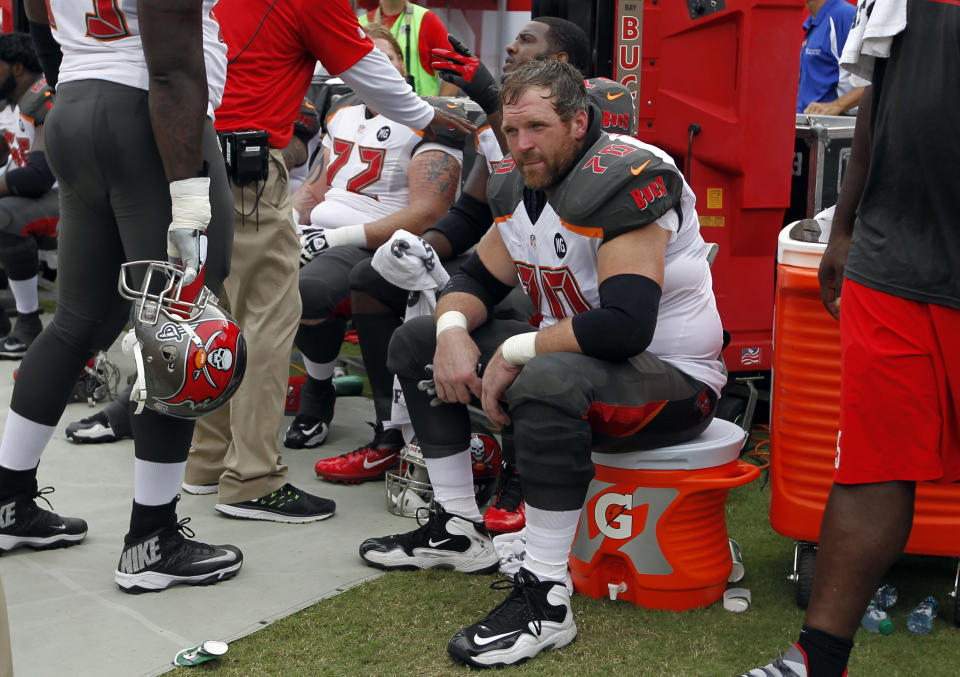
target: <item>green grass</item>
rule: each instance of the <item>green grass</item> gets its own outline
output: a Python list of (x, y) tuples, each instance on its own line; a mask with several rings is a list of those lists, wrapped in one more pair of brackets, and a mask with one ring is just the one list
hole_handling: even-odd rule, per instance
[[(727, 511), (729, 532), (742, 546), (747, 574), (740, 585), (751, 589), (753, 604), (742, 615), (724, 611), (721, 605), (680, 613), (642, 609), (625, 603), (574, 596), (573, 605), (579, 630), (577, 641), (562, 650), (546, 652), (533, 661), (510, 670), (513, 675), (734, 675), (767, 662), (795, 639), (804, 615), (795, 605), (795, 587), (785, 579), (792, 566), (792, 542), (774, 533), (768, 523), (769, 488), (760, 480), (731, 492)], [(177, 671), (173, 675), (205, 674), (221, 676), (272, 675), (467, 675), (472, 671), (449, 660), (445, 648), (450, 635), (480, 618), (501, 600), (505, 593), (487, 589), (496, 577), (469, 576), (450, 572), (394, 572), (319, 603), (233, 643), (229, 655), (199, 667)], [(850, 664), (850, 674), (860, 677), (877, 675), (937, 677), (960, 674), (960, 633), (952, 624), (953, 602), (946, 594), (952, 587), (955, 561), (947, 558), (902, 557), (886, 580), (896, 586), (901, 597), (891, 614), (897, 630), (891, 637), (859, 632)], [(926, 594), (936, 594), (941, 604), (941, 615), (932, 634), (920, 637), (906, 631), (905, 620), (910, 608)]]

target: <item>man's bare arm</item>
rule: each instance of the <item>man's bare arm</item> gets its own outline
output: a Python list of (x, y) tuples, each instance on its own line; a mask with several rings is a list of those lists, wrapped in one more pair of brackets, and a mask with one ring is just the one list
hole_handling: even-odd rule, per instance
[(327, 169), (329, 157), (329, 150), (324, 148), (317, 158), (317, 163), (308, 176), (301, 187), (295, 192), (292, 199), (294, 208), (299, 216), (298, 224), (303, 225), (310, 225), (310, 213), (324, 198), (327, 188)]
[(427, 150), (414, 157), (410, 164), (408, 182), (410, 194), (410, 205), (382, 219), (365, 224), (367, 245), (368, 249), (375, 249), (390, 239), (396, 230), (404, 229), (417, 235), (421, 234), (448, 211), (455, 197), (460, 175), (460, 163), (448, 153), (438, 150)]
[(198, 176), (202, 168), (202, 136), (208, 96), (202, 37), (202, 0), (138, 0), (138, 14), (143, 48), (149, 74), (149, 113), (154, 135), (168, 181), (172, 182)]
[(304, 164), (308, 158), (306, 146), (300, 138), (293, 136), (288, 144), (281, 152), (283, 157), (284, 163), (288, 170), (298, 167)]

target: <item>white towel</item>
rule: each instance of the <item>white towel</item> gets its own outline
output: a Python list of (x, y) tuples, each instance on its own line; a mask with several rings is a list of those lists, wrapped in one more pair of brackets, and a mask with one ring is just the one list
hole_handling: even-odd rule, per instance
[[(434, 312), (436, 305), (436, 290), (446, 284), (450, 277), (442, 266), (432, 247), (423, 239), (401, 229), (396, 231), (391, 239), (376, 250), (371, 263), (374, 269), (391, 283), (410, 292), (404, 321)], [(412, 435), (409, 415), (398, 380), (395, 375), (393, 385), (396, 396), (391, 407), (391, 420), (384, 423), (390, 427), (400, 427), (407, 442)]]
[(840, 65), (854, 75), (868, 81), (872, 80), (875, 59), (889, 57), (893, 38), (906, 28), (907, 0), (859, 0), (854, 22), (840, 58)]

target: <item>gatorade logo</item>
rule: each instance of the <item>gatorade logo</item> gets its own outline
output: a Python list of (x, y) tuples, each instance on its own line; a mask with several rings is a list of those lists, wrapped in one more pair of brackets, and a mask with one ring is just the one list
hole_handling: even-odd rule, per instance
[(594, 510), (594, 521), (600, 532), (609, 538), (620, 540), (626, 540), (631, 538), (633, 534), (633, 516), (627, 512), (633, 508), (633, 494), (622, 494), (610, 492), (598, 498)]

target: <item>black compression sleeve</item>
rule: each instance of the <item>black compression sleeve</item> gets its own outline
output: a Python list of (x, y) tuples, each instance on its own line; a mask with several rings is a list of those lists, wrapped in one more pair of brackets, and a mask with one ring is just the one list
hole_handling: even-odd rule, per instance
[(436, 230), (446, 237), (450, 242), (453, 250), (451, 256), (456, 256), (464, 252), (479, 241), (488, 229), (493, 220), (492, 214), (489, 206), (485, 201), (478, 200), (463, 191), (460, 196), (443, 217), (427, 230)]
[(572, 326), (575, 336), (583, 354), (609, 361), (623, 361), (643, 352), (650, 343), (654, 334), (662, 290), (654, 280), (644, 276), (632, 274), (619, 274), (606, 279), (599, 288), (601, 307), (592, 309), (572, 317)]
[(488, 312), (511, 292), (512, 287), (500, 281), (485, 266), (475, 251), (471, 256), (454, 274), (443, 288), (438, 298), (452, 292), (464, 292), (477, 297), (486, 305)]
[(5, 175), (7, 186), (11, 195), (34, 198), (40, 197), (50, 190), (56, 180), (47, 164), (44, 151), (31, 151), (28, 155), (27, 166), (10, 170)]
[(29, 32), (47, 82), (51, 87), (55, 87), (58, 80), (58, 73), (62, 58), (62, 52), (59, 45), (53, 37), (49, 24), (29, 21)]

